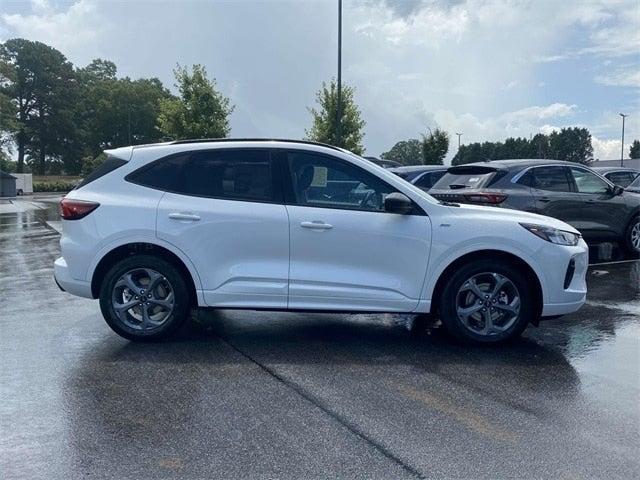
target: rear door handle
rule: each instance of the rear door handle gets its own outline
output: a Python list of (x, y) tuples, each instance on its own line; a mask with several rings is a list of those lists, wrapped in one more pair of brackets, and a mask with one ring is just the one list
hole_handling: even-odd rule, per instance
[(198, 221), (202, 218), (199, 216), (191, 213), (183, 212), (175, 212), (168, 215), (170, 219), (185, 221)]
[(321, 230), (328, 230), (333, 228), (333, 226), (329, 224), (325, 223), (321, 221), (304, 221), (300, 223), (301, 227), (310, 229)]
[(537, 199), (541, 202), (546, 203), (550, 201), (550, 198), (548, 197), (540, 197)]

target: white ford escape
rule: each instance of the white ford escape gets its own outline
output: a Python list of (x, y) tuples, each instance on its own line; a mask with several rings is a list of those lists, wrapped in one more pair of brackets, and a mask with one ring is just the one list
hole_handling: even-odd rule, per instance
[(260, 140), (221, 140), (213, 141), (183, 141), (110, 150), (106, 162), (60, 202), (63, 221), (62, 256), (55, 261), (55, 278), (60, 287), (71, 294), (99, 299), (102, 312), (112, 330), (131, 340), (167, 337), (185, 321), (191, 306), (226, 308), (360, 312), (408, 312), (438, 315), (447, 330), (459, 339), (489, 343), (519, 335), (530, 322), (575, 311), (586, 301), (587, 246), (573, 227), (552, 218), (507, 209), (442, 203), (379, 166), (341, 149), (309, 142)]

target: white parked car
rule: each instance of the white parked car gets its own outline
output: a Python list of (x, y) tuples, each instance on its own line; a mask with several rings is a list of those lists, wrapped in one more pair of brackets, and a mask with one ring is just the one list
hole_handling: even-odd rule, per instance
[(585, 301), (588, 248), (576, 230), (560, 220), (519, 211), (440, 202), (385, 169), (344, 150), (311, 142), (258, 140), (217, 140), (213, 141), (185, 141), (107, 150), (108, 160), (60, 202), (63, 230), (61, 241), (62, 256), (55, 261), (55, 278), (61, 288), (74, 295), (99, 299), (102, 312), (111, 329), (130, 340), (155, 339), (171, 335), (185, 320), (191, 307), (348, 312), (406, 312), (438, 315), (449, 333), (462, 340), (491, 343), (517, 336), (531, 323), (579, 310)]

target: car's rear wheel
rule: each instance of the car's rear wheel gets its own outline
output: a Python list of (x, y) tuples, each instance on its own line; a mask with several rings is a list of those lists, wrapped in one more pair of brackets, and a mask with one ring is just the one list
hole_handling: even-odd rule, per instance
[(632, 255), (637, 258), (640, 254), (640, 216), (635, 216), (631, 221), (627, 229), (625, 240), (625, 245), (628, 252)]
[(458, 340), (486, 344), (502, 342), (520, 335), (534, 317), (536, 311), (533, 293), (525, 277), (517, 268), (506, 262), (498, 260), (477, 260), (462, 266), (449, 278), (444, 288), (440, 306), (441, 320), (447, 331)]
[(164, 259), (148, 255), (136, 255), (120, 261), (109, 269), (102, 284), (100, 292), (100, 304), (103, 315), (109, 326), (122, 337), (132, 340), (156, 340), (168, 337), (180, 327), (188, 316), (190, 306), (187, 286), (178, 269)]

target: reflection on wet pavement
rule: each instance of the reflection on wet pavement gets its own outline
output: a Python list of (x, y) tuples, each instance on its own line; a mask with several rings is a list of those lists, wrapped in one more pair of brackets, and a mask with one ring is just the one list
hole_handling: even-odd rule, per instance
[(405, 478), (428, 477), (463, 478), (638, 478), (640, 474), (640, 262), (604, 264), (590, 268), (588, 304), (578, 313), (528, 328), (521, 340), (499, 348), (464, 347), (448, 341), (437, 327), (420, 333), (406, 331), (409, 315), (332, 315), (238, 311), (201, 311), (173, 343), (131, 344), (112, 333), (101, 318), (97, 302), (60, 293), (52, 280), (52, 262), (59, 253), (55, 197), (27, 199), (24, 205), (0, 213), (0, 470), (3, 478), (275, 478)]

